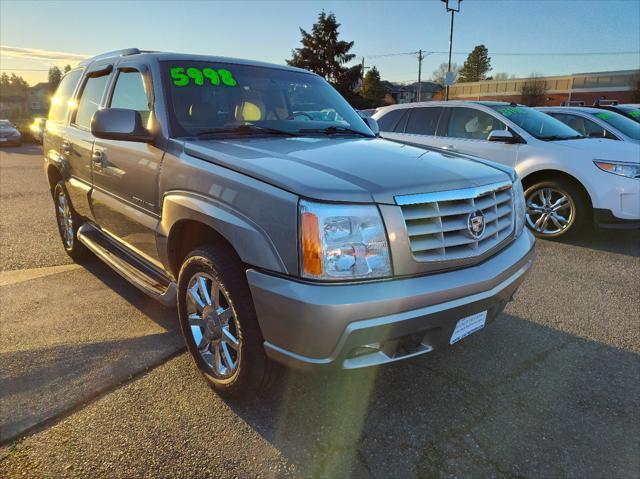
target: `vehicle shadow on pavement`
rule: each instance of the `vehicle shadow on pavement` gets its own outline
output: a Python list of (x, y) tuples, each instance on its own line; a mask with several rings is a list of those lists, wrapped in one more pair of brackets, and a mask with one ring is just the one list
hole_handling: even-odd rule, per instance
[(228, 403), (229, 407), (292, 462), (303, 477), (633, 477), (639, 471), (640, 409), (640, 355), (572, 335), (507, 314), (487, 330), (446, 351), (377, 369), (335, 374), (311, 375), (287, 374), (283, 388), (269, 402), (245, 404)]
[(34, 426), (78, 408), (102, 393), (128, 380), (134, 375), (166, 361), (170, 351), (176, 352), (182, 349), (182, 340), (170, 331), (138, 337), (83, 344), (65, 344), (49, 348), (11, 352), (0, 354), (0, 383), (2, 387), (0, 394), (0, 441), (4, 443)]
[(0, 152), (5, 152), (18, 155), (35, 155), (42, 154), (42, 146), (37, 144), (22, 144), (24, 145), (13, 147), (4, 147), (0, 148)]
[(640, 230), (636, 229), (607, 229), (585, 228), (578, 236), (571, 238), (558, 241), (559, 243), (574, 246), (636, 257), (640, 257)]
[[(6, 442), (49, 420), (65, 415), (144, 371), (163, 363), (184, 349), (184, 342), (179, 332), (176, 309), (166, 308), (136, 289), (96, 258), (89, 258), (82, 262), (83, 268), (2, 287), (3, 304), (2, 327), (5, 336), (0, 349), (0, 443)], [(21, 300), (24, 289), (36, 292), (30, 295), (30, 307)], [(36, 329), (24, 327), (29, 319), (40, 323)], [(51, 284), (56, 281), (55, 294), (60, 298), (51, 299)], [(23, 334), (36, 334), (32, 339), (23, 339)], [(12, 336), (16, 338), (15, 344), (10, 343)]]
[(144, 293), (140, 291), (103, 262), (93, 256), (91, 256), (81, 262), (81, 266), (103, 283), (109, 289), (116, 293), (137, 309), (164, 329), (170, 331), (180, 334), (176, 308), (168, 308), (148, 296)]

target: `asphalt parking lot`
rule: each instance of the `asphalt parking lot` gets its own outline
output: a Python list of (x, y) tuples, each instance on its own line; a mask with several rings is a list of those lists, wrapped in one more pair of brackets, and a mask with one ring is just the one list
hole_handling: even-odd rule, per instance
[(0, 477), (377, 477), (638, 478), (640, 467), (640, 231), (587, 231), (582, 238), (566, 242), (538, 242), (538, 257), (534, 269), (500, 320), (447, 351), (376, 370), (329, 376), (286, 374), (282, 388), (268, 400), (237, 404), (219, 399), (199, 376), (184, 350), (173, 310), (161, 308), (95, 259), (73, 266), (60, 245), (38, 146), (0, 149), (0, 441)]

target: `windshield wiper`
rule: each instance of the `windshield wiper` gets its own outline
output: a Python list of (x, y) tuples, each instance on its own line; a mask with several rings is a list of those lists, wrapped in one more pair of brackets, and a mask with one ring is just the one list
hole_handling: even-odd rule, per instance
[(548, 136), (541, 136), (537, 138), (544, 141), (553, 141), (568, 140), (581, 139), (586, 138), (585, 136), (581, 135), (567, 136), (552, 135)]
[(196, 136), (200, 137), (221, 134), (258, 134), (279, 135), (286, 136), (298, 136), (296, 133), (288, 131), (265, 127), (252, 124), (243, 124), (230, 127), (223, 127), (206, 130), (197, 133)]
[(299, 129), (298, 133), (302, 134), (309, 133), (320, 133), (328, 135), (335, 134), (354, 134), (369, 138), (373, 136), (351, 128), (340, 126), (331, 126), (326, 128), (319, 128)]

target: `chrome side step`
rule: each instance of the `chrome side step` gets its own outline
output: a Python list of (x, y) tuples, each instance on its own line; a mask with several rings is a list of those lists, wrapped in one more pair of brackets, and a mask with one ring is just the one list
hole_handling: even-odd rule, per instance
[(124, 278), (143, 292), (170, 308), (176, 305), (177, 285), (163, 273), (138, 256), (119, 245), (91, 224), (85, 223), (79, 229), (77, 234), (78, 238), (87, 248)]

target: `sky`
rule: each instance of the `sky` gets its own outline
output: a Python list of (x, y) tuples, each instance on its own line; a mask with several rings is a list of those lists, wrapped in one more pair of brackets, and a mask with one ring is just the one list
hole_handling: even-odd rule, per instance
[[(417, 54), (393, 55), (421, 50), (428, 52), (447, 52), (450, 18), (440, 0), (410, 1), (191, 1), (47, 1), (1, 0), (0, 5), (0, 68), (7, 73), (16, 72), (32, 84), (47, 80), (47, 69), (53, 65), (75, 64), (85, 56), (128, 47), (155, 50), (208, 54), (245, 58), (282, 64), (300, 44), (299, 26), (309, 31), (320, 11), (334, 12), (340, 24), (340, 39), (355, 42), (352, 52), (368, 66), (376, 65), (385, 80), (405, 82), (416, 81), (418, 72)], [(464, 0), (454, 23), (453, 61), (462, 64), (475, 45), (483, 44), (488, 48), (494, 73), (505, 72), (519, 77), (531, 74), (551, 75), (640, 68), (640, 0)], [(447, 53), (427, 53), (422, 67), (423, 79), (428, 79), (439, 64), (447, 60)], [(616, 55), (610, 52), (636, 52)]]

